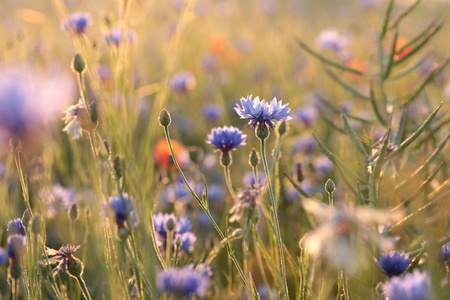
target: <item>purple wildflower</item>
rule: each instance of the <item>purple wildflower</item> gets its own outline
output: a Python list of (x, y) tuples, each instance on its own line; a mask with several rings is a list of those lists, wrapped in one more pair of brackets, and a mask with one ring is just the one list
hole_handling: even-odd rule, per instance
[(22, 220), (19, 217), (18, 219), (14, 219), (8, 222), (8, 226), (7, 229), (10, 234), (19, 234), (25, 236), (26, 234), (23, 224)]
[(411, 261), (408, 254), (403, 253), (399, 253), (395, 251), (386, 252), (381, 254), (378, 260), (376, 260), (377, 265), (381, 268), (384, 273), (390, 277), (399, 275), (404, 273)]
[(91, 17), (89, 13), (85, 13), (82, 12), (78, 13), (73, 13), (68, 16), (62, 23), (62, 29), (66, 31), (67, 32), (73, 32), (78, 34), (82, 34), (86, 33), (87, 27), (91, 26), (92, 25), (92, 21)]
[(26, 236), (18, 234), (13, 234), (8, 237), (7, 242), (8, 254), (10, 258), (13, 262), (20, 262), (21, 259), (26, 251), (26, 249), (27, 241)]
[(173, 268), (169, 268), (166, 270), (161, 270), (157, 275), (157, 287), (160, 292), (164, 292), (171, 293), (179, 297), (185, 297), (194, 294), (200, 297), (206, 296), (207, 289), (209, 285), (209, 279), (200, 272), (189, 268), (177, 269)]
[(289, 115), (290, 109), (287, 104), (282, 105), (282, 101), (278, 101), (275, 97), (270, 102), (266, 102), (263, 98), (262, 102), (257, 96), (255, 99), (252, 99), (252, 94), (246, 98), (241, 98), (240, 102), (241, 102), (242, 107), (238, 104), (236, 104), (235, 110), (241, 119), (248, 119), (249, 121), (248, 126), (255, 128), (258, 124), (264, 126), (267, 124), (269, 127), (273, 129), (275, 125), (274, 120), (278, 122), (283, 121), (287, 121), (293, 119)]
[(245, 145), (246, 135), (241, 132), (238, 128), (231, 126), (229, 127), (225, 126), (223, 127), (219, 127), (212, 129), (211, 134), (208, 135), (207, 143), (210, 144), (217, 149), (224, 153), (227, 153), (231, 151), (236, 149), (239, 145)]
[(412, 273), (408, 273), (401, 277), (392, 277), (388, 282), (384, 284), (383, 291), (384, 295), (391, 300), (425, 300), (429, 299), (430, 281), (429, 274), (425, 272), (421, 272), (418, 270), (416, 270)]

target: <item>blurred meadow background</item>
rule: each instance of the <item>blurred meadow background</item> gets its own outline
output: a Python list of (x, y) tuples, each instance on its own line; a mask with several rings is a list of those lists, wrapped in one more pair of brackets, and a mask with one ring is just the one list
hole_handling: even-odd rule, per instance
[(2, 299), (320, 299), (449, 299), (450, 223), (449, 135), (450, 102), (450, 27), (445, 22), (450, 10), (450, 0), (244, 0), (178, 0), (158, 1), (136, 0), (95, 1), (71, 0), (0, 0), (0, 247), (0, 294)]

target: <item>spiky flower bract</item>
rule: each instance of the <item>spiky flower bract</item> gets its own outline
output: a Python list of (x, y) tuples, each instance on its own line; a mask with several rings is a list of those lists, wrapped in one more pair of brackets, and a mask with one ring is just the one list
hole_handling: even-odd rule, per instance
[(208, 138), (207, 143), (224, 153), (228, 153), (230, 151), (236, 150), (236, 148), (242, 145), (245, 145), (246, 135), (242, 131), (235, 127), (231, 126), (224, 126), (222, 127), (213, 128), (211, 132), (207, 137)]
[(207, 276), (205, 276), (200, 272), (189, 268), (177, 269), (173, 268), (169, 268), (166, 270), (160, 271), (157, 275), (157, 286), (159, 291), (173, 294), (178, 297), (185, 297), (191, 295), (195, 295), (201, 297), (205, 296), (209, 283)]
[(83, 134), (83, 129), (88, 131), (92, 130), (96, 128), (97, 124), (92, 121), (81, 98), (80, 98), (76, 105), (72, 105), (65, 111), (65, 115), (63, 119), (66, 125), (63, 129), (63, 131), (69, 133), (67, 134), (72, 135), (73, 139), (79, 139)]
[(288, 107), (288, 103), (283, 105), (282, 101), (278, 101), (277, 98), (273, 98), (269, 103), (264, 100), (260, 100), (258, 96), (253, 99), (251, 95), (244, 98), (243, 96), (240, 100), (242, 107), (238, 104), (236, 104), (235, 110), (241, 119), (249, 119), (248, 126), (255, 128), (258, 124), (262, 126), (268, 125), (272, 130), (275, 126), (274, 121), (280, 122), (281, 121), (287, 121), (293, 118), (289, 116), (290, 108)]
[(403, 273), (407, 268), (411, 261), (408, 254), (406, 254), (403, 252), (399, 253), (395, 251), (389, 251), (391, 252), (382, 253), (377, 261), (378, 265), (386, 275), (390, 276), (397, 276)]
[[(72, 275), (74, 275), (73, 272), (74, 269), (78, 269), (77, 266), (79, 266), (81, 262), (76, 258), (73, 254), (80, 249), (80, 245), (74, 246), (76, 245), (63, 245), (57, 250), (49, 248), (46, 248), (46, 253), (48, 257), (48, 260), (42, 262), (46, 264), (52, 265), (56, 265), (53, 270), (55, 274), (61, 272), (67, 272)], [(82, 276), (83, 266), (77, 275), (78, 276)]]

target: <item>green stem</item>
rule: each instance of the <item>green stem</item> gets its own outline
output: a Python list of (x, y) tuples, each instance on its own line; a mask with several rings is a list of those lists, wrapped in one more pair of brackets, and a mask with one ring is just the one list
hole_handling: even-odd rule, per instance
[(84, 298), (88, 300), (92, 300), (88, 289), (85, 282), (81, 276), (79, 276), (76, 278), (80, 288), (82, 291)]
[[(212, 216), (209, 210), (205, 205), (200, 197), (194, 192), (186, 178), (181, 168), (178, 163), (172, 147), (168, 126), (163, 126), (166, 140), (174, 163), (188, 190), (205, 213), (222, 240), (226, 240), (226, 237)], [(247, 291), (250, 293), (252, 292), (251, 286), (246, 278), (244, 273), (228, 241), (227, 240), (226, 244), (229, 255), (234, 264), (238, 271)]]
[(227, 187), (234, 201), (237, 201), (237, 198), (234, 189), (232, 185), (230, 171), (230, 167), (229, 165), (227, 166), (223, 166), (224, 170), (224, 175)]
[(267, 161), (265, 145), (265, 139), (261, 139), (261, 153), (263, 165), (266, 177), (266, 181), (268, 186), (270, 199), (273, 211), (274, 218), (275, 222), (275, 227), (280, 257), (281, 272), (283, 279), (283, 284), (284, 298), (289, 300), (289, 295), (288, 291), (286, 273), (285, 262), (283, 248), (283, 244), (281, 236), (281, 232), (277, 212), (277, 208), (275, 202), (274, 192), (272, 187), (270, 174), (268, 165)]

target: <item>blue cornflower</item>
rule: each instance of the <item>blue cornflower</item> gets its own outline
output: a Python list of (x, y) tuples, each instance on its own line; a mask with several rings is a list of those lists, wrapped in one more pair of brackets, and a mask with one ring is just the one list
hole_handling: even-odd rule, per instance
[(247, 136), (240, 130), (238, 128), (231, 126), (229, 127), (225, 126), (221, 127), (213, 128), (211, 132), (207, 137), (208, 138), (207, 143), (212, 145), (214, 147), (219, 150), (223, 153), (227, 153), (230, 151), (234, 150), (241, 145), (245, 145), (245, 140)]
[(379, 258), (376, 262), (385, 274), (389, 276), (397, 276), (403, 273), (411, 262), (409, 255), (403, 252), (399, 253), (395, 251), (386, 252), (381, 254)]
[(7, 251), (3, 248), (0, 248), (0, 265), (4, 265), (8, 264), (8, 255)]
[(292, 146), (292, 152), (293, 154), (302, 153), (309, 153), (314, 150), (314, 149), (316, 145), (316, 141), (314, 138), (311, 134), (304, 134), (300, 136), (293, 139)]
[(442, 246), (440, 250), (441, 254), (441, 258), (442, 257), (444, 261), (449, 262), (450, 262), (450, 242), (448, 242)]
[(177, 269), (173, 268), (169, 268), (166, 270), (161, 270), (157, 275), (157, 287), (160, 292), (164, 292), (171, 293), (177, 296), (181, 297), (185, 297), (194, 294), (200, 297), (206, 296), (207, 289), (209, 285), (209, 279), (200, 272), (189, 268)]
[(190, 221), (185, 217), (177, 217), (173, 214), (159, 213), (153, 216), (153, 221), (156, 234), (157, 243), (160, 247), (164, 247), (167, 237), (167, 230), (166, 225), (168, 220), (172, 219), (175, 224), (175, 227), (173, 233), (173, 239), (171, 243), (173, 245), (175, 245), (175, 241), (180, 237), (181, 243), (180, 249), (185, 251), (192, 252), (194, 248), (194, 244), (197, 238), (194, 233), (190, 232), (192, 225)]
[(246, 98), (242, 97), (240, 101), (242, 106), (242, 107), (238, 104), (236, 104), (235, 110), (241, 119), (249, 119), (248, 126), (255, 128), (258, 124), (263, 126), (267, 124), (269, 127), (273, 129), (275, 125), (274, 120), (278, 122), (281, 121), (287, 121), (292, 119), (289, 115), (290, 109), (287, 104), (282, 105), (282, 101), (278, 101), (274, 97), (270, 102), (266, 102), (263, 98), (262, 102), (257, 96), (255, 99), (252, 99), (252, 94)]
[(183, 93), (193, 89), (195, 88), (197, 83), (195, 77), (191, 72), (187, 71), (182, 71), (173, 75), (170, 81), (170, 86), (172, 90), (179, 93)]
[(62, 23), (62, 29), (66, 31), (67, 32), (74, 32), (78, 34), (86, 33), (86, 30), (88, 26), (92, 25), (92, 21), (91, 17), (89, 13), (85, 13), (81, 12), (79, 13), (73, 13), (68, 16)]
[(294, 113), (294, 117), (304, 123), (305, 127), (310, 127), (312, 126), (314, 121), (317, 119), (318, 115), (317, 109), (313, 106), (303, 106), (295, 111)]
[(22, 220), (19, 217), (18, 219), (14, 219), (8, 222), (8, 226), (7, 229), (10, 234), (15, 234), (26, 235)]
[(110, 197), (109, 202), (112, 209), (114, 210), (116, 223), (123, 223), (127, 220), (127, 216), (134, 210), (134, 206), (132, 201), (130, 197), (125, 193), (121, 194), (120, 194), (113, 196)]
[(113, 28), (111, 28), (109, 32), (105, 34), (105, 38), (107, 43), (111, 45), (113, 45), (117, 47), (121, 44), (124, 39), (127, 40), (130, 44), (134, 42), (135, 36), (135, 32), (129, 29)]
[(13, 234), (8, 237), (7, 241), (8, 255), (10, 259), (14, 262), (20, 262), (20, 261), (26, 250), (27, 241), (26, 236), (18, 234)]
[(389, 298), (389, 300), (425, 300), (429, 299), (430, 281), (429, 274), (425, 272), (421, 272), (418, 270), (416, 270), (412, 273), (408, 273), (401, 277), (392, 277), (388, 282), (384, 284), (383, 288), (383, 292), (385, 296)]
[(209, 121), (214, 122), (218, 121), (222, 116), (222, 107), (218, 105), (212, 104), (208, 104), (204, 106), (203, 105), (202, 112), (203, 116)]

